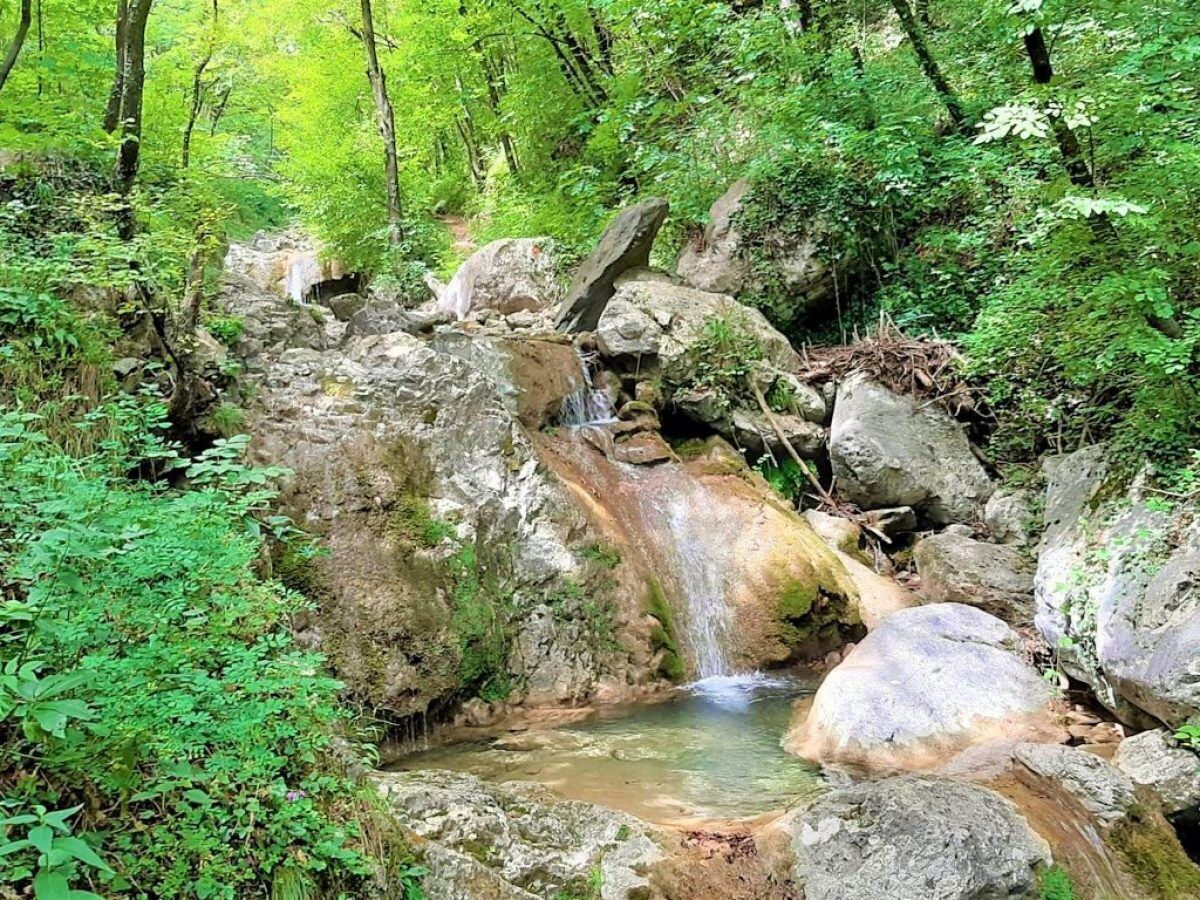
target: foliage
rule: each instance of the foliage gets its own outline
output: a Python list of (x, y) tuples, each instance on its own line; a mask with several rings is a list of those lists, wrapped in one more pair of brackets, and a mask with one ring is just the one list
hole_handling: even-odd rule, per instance
[[(115, 439), (86, 457), (70, 457), (50, 440), (33, 413), (0, 413), (0, 582), (5, 602), (0, 618), (4, 663), (0, 684), (0, 771), (5, 851), (0, 857), (0, 883), (22, 885), (32, 879), (39, 898), (65, 896), (66, 886), (105, 895), (231, 897), (288, 883), (307, 891), (360, 885), (374, 870), (354, 821), (360, 791), (333, 763), (334, 737), (349, 724), (337, 701), (339, 684), (323, 672), (321, 658), (294, 645), (287, 623), (308, 601), (253, 572), (264, 532), (284, 533), (287, 524), (267, 514), (275, 471), (248, 469), (238, 461), (244, 441), (223, 442), (194, 460), (180, 458), (141, 423), (162, 423), (160, 410), (128, 420)], [(182, 491), (126, 480), (122, 473), (144, 452), (184, 468), (194, 488)], [(118, 406), (104, 411), (119, 420), (131, 411)]]
[(808, 487), (808, 481), (800, 467), (793, 459), (786, 458), (777, 463), (771, 462), (767, 457), (757, 463), (755, 468), (763, 477), (775, 492), (788, 501), (796, 503)]
[(1060, 866), (1054, 865), (1041, 872), (1039, 879), (1039, 900), (1077, 900), (1077, 895), (1072, 881), (1068, 873)]
[(703, 322), (700, 338), (689, 348), (688, 375), (677, 387), (681, 391), (712, 392), (714, 403), (722, 410), (729, 410), (734, 404), (734, 400), (749, 394), (747, 379), (758, 362), (763, 359), (763, 349), (742, 323), (734, 318), (712, 317)]
[(646, 612), (655, 619), (657, 624), (651, 630), (651, 645), (654, 650), (663, 654), (658, 673), (667, 680), (678, 682), (683, 680), (686, 674), (678, 642), (677, 631), (673, 613), (657, 581), (651, 580), (647, 583)]
[(1190, 721), (1177, 728), (1174, 735), (1175, 739), (1183, 745), (1195, 750), (1200, 751), (1200, 721)]

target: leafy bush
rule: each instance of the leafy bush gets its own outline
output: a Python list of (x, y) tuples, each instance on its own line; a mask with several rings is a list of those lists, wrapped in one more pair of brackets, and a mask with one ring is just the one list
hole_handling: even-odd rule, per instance
[[(335, 739), (350, 723), (337, 702), (339, 684), (322, 671), (322, 658), (293, 644), (288, 621), (308, 604), (305, 598), (255, 574), (264, 529), (283, 533), (287, 523), (266, 514), (276, 471), (247, 469), (237, 460), (245, 441), (221, 442), (196, 460), (181, 459), (155, 437), (162, 408), (112, 431), (123, 436), (83, 458), (70, 457), (47, 438), (33, 414), (0, 413), (0, 637), (4, 664), (0, 682), (0, 770), (5, 851), (0, 857), (0, 882), (19, 886), (33, 880), (39, 898), (64, 897), (67, 884), (112, 896), (233, 897), (291, 887), (293, 897), (323, 890), (353, 890), (375, 871), (359, 824), (366, 800), (336, 762)], [(185, 468), (193, 489), (182, 491), (126, 480), (122, 474), (144, 455)], [(105, 413), (121, 420), (129, 409), (112, 408)]]

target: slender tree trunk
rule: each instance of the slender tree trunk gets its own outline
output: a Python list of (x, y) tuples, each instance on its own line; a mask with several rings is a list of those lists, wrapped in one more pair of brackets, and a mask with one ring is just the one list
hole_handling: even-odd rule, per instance
[(362, 39), (367, 57), (367, 73), (373, 92), (376, 109), (376, 122), (385, 149), (385, 170), (390, 238), (393, 248), (397, 247), (403, 239), (402, 208), (399, 180), (398, 156), (396, 145), (394, 111), (386, 88), (386, 77), (379, 63), (371, 0), (361, 0), (363, 27)]
[(117, 0), (115, 36), (115, 63), (113, 85), (109, 96), (104, 119), (104, 128), (107, 133), (114, 133), (120, 120), (120, 113), (126, 70), (126, 43), (125, 32), (128, 21), (128, 0)]
[[(129, 10), (125, 31), (125, 52), (126, 68), (120, 105), (121, 141), (118, 150), (114, 186), (121, 198), (127, 198), (137, 177), (140, 161), (145, 70), (145, 31), (154, 0), (134, 0)], [(119, 218), (119, 233), (126, 241), (133, 236), (134, 225), (132, 208), (125, 202)]]
[(911, 43), (926, 76), (940, 97), (954, 125), (961, 131), (966, 129), (966, 120), (956, 95), (935, 61), (929, 49), (923, 32), (906, 0), (892, 0), (892, 6), (900, 20), (902, 28)]
[[(1061, 117), (1054, 117), (1052, 127), (1068, 176), (1073, 184), (1079, 187), (1094, 188), (1095, 180), (1077, 136)], [(1030, 63), (1034, 81), (1045, 86), (1053, 79), (1054, 73), (1049, 51), (1041, 27), (1036, 27), (1024, 34), (1024, 43)]]
[[(232, 86), (227, 86), (221, 93), (215, 105), (211, 111), (211, 122), (209, 132), (211, 136), (215, 136), (220, 121), (224, 113), (232, 91)], [(271, 119), (273, 128), (273, 118)]]
[(45, 47), (45, 40), (44, 17), (43, 0), (37, 0), (36, 14), (37, 28), (37, 39), (38, 61), (39, 67), (37, 79), (37, 96), (41, 99), (44, 89), (44, 82), (42, 69), (41, 67), (44, 61)]
[(20, 54), (32, 21), (32, 0), (22, 0), (17, 30), (13, 38), (7, 53), (0, 65), (0, 90), (2, 90)]
[(914, 0), (915, 12), (918, 20), (924, 28), (931, 28), (933, 24), (930, 11), (930, 0)]
[(191, 144), (195, 125), (203, 106), (204, 89), (202, 79), (204, 73), (212, 59), (216, 49), (219, 9), (218, 4), (219, 0), (213, 0), (212, 7), (213, 13), (211, 38), (204, 56), (197, 63), (193, 75), (191, 102), (188, 120), (185, 127), (182, 146), (182, 167), (187, 170), (190, 166)]
[(468, 113), (461, 118), (455, 117), (455, 126), (463, 145), (472, 179), (477, 188), (483, 188), (485, 177), (477, 143), (474, 137), (474, 129)]
[(613, 33), (599, 18), (595, 9), (589, 5), (588, 10), (597, 46), (599, 50), (599, 64), (603, 72), (610, 77), (614, 74), (613, 55)]

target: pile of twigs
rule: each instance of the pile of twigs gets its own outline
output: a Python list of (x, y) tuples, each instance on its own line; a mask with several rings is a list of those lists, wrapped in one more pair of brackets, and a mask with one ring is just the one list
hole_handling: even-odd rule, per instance
[(963, 357), (951, 343), (937, 338), (916, 338), (905, 335), (888, 316), (881, 314), (878, 326), (864, 338), (857, 335), (852, 343), (841, 346), (803, 347), (801, 352), (806, 364), (803, 377), (810, 382), (840, 380), (855, 372), (862, 372), (896, 392), (915, 396), (931, 404), (940, 404), (951, 416), (982, 421), (990, 420), (992, 415), (982, 395), (968, 384), (962, 374)]

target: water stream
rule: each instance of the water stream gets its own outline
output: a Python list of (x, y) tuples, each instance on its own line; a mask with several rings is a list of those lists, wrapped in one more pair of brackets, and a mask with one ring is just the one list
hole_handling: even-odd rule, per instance
[(594, 387), (588, 360), (577, 350), (580, 366), (579, 383), (577, 389), (563, 400), (560, 419), (562, 425), (571, 428), (608, 424), (616, 421), (615, 411), (607, 393)]

